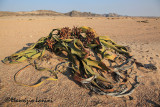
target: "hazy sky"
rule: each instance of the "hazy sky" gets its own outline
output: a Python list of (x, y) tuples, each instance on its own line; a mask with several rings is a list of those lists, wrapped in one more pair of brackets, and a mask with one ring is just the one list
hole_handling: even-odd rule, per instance
[(116, 13), (121, 15), (138, 16), (160, 16), (160, 0), (0, 0), (0, 11), (24, 11), (43, 10), (51, 10), (64, 13), (67, 12), (74, 10), (80, 11), (83, 12), (90, 12), (103, 14), (108, 13)]

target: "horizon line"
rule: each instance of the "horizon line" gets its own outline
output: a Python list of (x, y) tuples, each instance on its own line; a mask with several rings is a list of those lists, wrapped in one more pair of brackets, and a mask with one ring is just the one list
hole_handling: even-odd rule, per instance
[(141, 15), (143, 16), (135, 15), (122, 15), (114, 12), (104, 13), (103, 14), (89, 11), (84, 11), (72, 10), (68, 12), (61, 12), (48, 9), (49, 10), (45, 9), (36, 9), (38, 10), (25, 11), (27, 10), (23, 11), (10, 11), (4, 10), (0, 10), (0, 12), (29, 12), (42, 10), (51, 11), (59, 13), (64, 13), (62, 14), (67, 13), (74, 11), (80, 12), (85, 13), (83, 12), (89, 13), (102, 15), (113, 14), (115, 14), (126, 17), (160, 17), (160, 15), (158, 16), (151, 16)]

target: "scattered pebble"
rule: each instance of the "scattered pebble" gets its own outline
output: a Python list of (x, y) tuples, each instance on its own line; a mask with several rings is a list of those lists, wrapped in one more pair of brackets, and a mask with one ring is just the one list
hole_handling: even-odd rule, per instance
[(155, 85), (155, 82), (152, 82), (149, 84), (154, 85)]
[(159, 55), (156, 55), (156, 57), (159, 57)]
[(150, 57), (150, 59), (153, 59), (153, 57)]
[(133, 100), (133, 97), (131, 96), (129, 96), (129, 100)]

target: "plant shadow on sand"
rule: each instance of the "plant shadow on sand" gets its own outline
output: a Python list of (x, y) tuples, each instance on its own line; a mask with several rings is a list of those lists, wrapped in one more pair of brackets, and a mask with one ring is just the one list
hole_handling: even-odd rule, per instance
[(155, 102), (150, 100), (146, 100), (146, 102), (147, 102), (154, 105), (154, 107), (160, 107), (160, 105), (156, 103)]
[(23, 48), (15, 52), (15, 53), (19, 53), (19, 52), (27, 49), (31, 47), (29, 46), (31, 46), (35, 43), (27, 43), (27, 45), (26, 43), (27, 47), (23, 47)]

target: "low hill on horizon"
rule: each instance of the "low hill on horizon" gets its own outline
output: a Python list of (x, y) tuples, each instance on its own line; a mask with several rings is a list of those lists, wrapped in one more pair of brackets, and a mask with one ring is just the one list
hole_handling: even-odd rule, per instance
[(102, 17), (104, 15), (100, 14), (97, 14), (89, 12), (81, 12), (73, 10), (73, 11), (66, 13), (65, 14), (65, 15), (73, 17)]
[(4, 11), (0, 11), (0, 17), (5, 16), (64, 16), (79, 17), (117, 17), (122, 16), (114, 13), (104, 14), (99, 14), (88, 12), (82, 12), (73, 10), (73, 11), (66, 13), (62, 13), (50, 10), (37, 10), (35, 11), (22, 11), (16, 12)]

